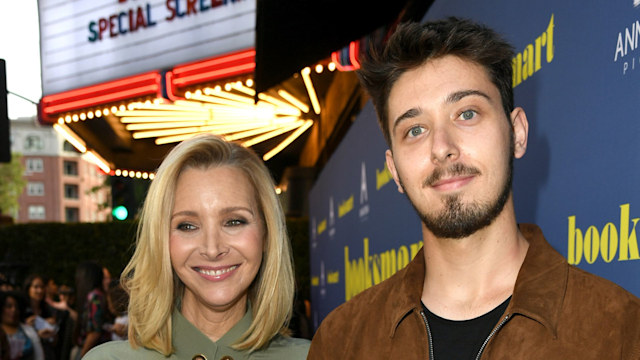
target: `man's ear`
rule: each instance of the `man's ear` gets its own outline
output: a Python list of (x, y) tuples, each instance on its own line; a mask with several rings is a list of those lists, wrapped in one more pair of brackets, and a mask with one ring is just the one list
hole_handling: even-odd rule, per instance
[(521, 107), (516, 107), (511, 114), (511, 122), (513, 130), (514, 142), (514, 152), (513, 156), (516, 158), (520, 158), (524, 156), (527, 146), (529, 125), (525, 112)]
[(398, 187), (398, 191), (401, 193), (404, 193), (404, 190), (399, 179), (395, 165), (394, 158), (393, 160), (393, 155), (390, 149), (387, 149), (385, 153), (386, 163), (387, 167), (389, 170), (394, 180)]

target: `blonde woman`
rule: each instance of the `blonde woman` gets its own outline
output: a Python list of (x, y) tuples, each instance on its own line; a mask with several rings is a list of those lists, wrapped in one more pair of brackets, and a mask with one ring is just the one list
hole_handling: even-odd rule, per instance
[(306, 359), (309, 340), (291, 338), (286, 335), (294, 296), (294, 278), (290, 246), (287, 238), (284, 215), (275, 193), (273, 181), (262, 161), (251, 150), (211, 135), (202, 135), (179, 144), (167, 155), (150, 187), (141, 214), (135, 253), (123, 272), (122, 283), (130, 295), (128, 341), (111, 341), (89, 352), (84, 359), (236, 359)]

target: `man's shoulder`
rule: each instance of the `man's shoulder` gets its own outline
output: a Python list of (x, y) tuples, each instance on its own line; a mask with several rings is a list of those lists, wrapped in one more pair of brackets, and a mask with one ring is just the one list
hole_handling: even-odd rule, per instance
[(593, 301), (601, 303), (610, 309), (618, 311), (624, 310), (626, 312), (631, 311), (640, 312), (640, 299), (627, 290), (612, 281), (598, 275), (589, 272), (575, 266), (569, 265), (568, 290), (572, 291), (578, 298), (585, 297), (582, 301)]
[[(534, 253), (528, 264), (527, 277), (524, 283), (529, 286), (533, 283), (535, 288), (539, 288), (547, 291), (562, 288), (564, 292), (560, 296), (565, 297), (565, 306), (587, 307), (607, 303), (609, 309), (625, 307), (633, 311), (640, 306), (640, 299), (612, 281), (567, 263), (566, 258), (557, 251), (544, 237), (540, 228), (532, 224), (520, 224), (520, 229), (530, 243), (529, 251)], [(528, 253), (523, 268), (527, 265)], [(550, 287), (558, 286), (550, 290)]]
[[(379, 312), (385, 308), (389, 300), (401, 285), (403, 274), (406, 270), (406, 268), (400, 270), (387, 279), (364, 290), (330, 312), (320, 325), (331, 326), (349, 326), (362, 325), (367, 322), (367, 319), (379, 323), (381, 319)], [(371, 316), (374, 312), (378, 312), (378, 316)], [(357, 322), (352, 320), (361, 320)]]
[(325, 317), (315, 334), (311, 346), (308, 359), (322, 359), (341, 358), (348, 354), (352, 357), (356, 354), (369, 354), (373, 351), (378, 356), (383, 356), (377, 352), (382, 349), (388, 351), (390, 337), (398, 322), (403, 320), (406, 315), (419, 305), (419, 300), (423, 282), (414, 283), (417, 277), (406, 275), (416, 271), (416, 264), (420, 266), (420, 262), (410, 265), (400, 270), (386, 280), (363, 291), (346, 302), (338, 306)]

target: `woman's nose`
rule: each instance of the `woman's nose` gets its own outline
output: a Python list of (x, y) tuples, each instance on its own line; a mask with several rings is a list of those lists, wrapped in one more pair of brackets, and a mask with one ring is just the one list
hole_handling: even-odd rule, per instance
[(204, 233), (205, 238), (202, 244), (200, 254), (210, 259), (216, 259), (221, 257), (228, 253), (229, 249), (224, 236), (217, 229), (213, 229)]

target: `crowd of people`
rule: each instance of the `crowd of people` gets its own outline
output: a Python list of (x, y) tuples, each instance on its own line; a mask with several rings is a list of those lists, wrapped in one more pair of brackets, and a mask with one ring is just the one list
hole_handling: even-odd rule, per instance
[(0, 332), (0, 360), (78, 360), (92, 348), (107, 341), (126, 338), (128, 294), (123, 289), (118, 279), (112, 279), (108, 269), (93, 261), (86, 261), (77, 265), (74, 284), (58, 284), (56, 280), (44, 274), (29, 274), (22, 284), (14, 284), (5, 277), (0, 275), (0, 305), (2, 309)]

